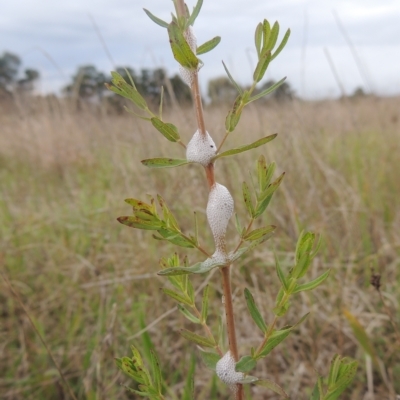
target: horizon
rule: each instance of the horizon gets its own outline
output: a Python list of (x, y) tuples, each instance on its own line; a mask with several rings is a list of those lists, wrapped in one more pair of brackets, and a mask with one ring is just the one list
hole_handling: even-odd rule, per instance
[[(263, 15), (271, 22), (278, 20), (281, 28), (280, 38), (288, 27), (292, 33), (287, 46), (261, 83), (271, 79), (276, 81), (285, 76), (299, 97), (306, 99), (338, 98), (341, 94), (335, 73), (345, 89), (346, 95), (351, 95), (359, 86), (367, 93), (372, 93), (378, 96), (395, 96), (400, 94), (400, 78), (397, 67), (400, 63), (400, 28), (396, 21), (400, 15), (400, 4), (391, 0), (382, 5), (374, 0), (364, 1), (326, 0), (322, 2), (288, 0), (276, 6), (262, 4), (256, 0), (247, 0), (246, 13), (237, 16), (237, 8), (243, 5), (238, 0), (228, 3), (224, 0), (216, 4), (205, 1), (200, 17), (194, 26), (199, 45), (215, 36), (221, 36), (222, 40), (215, 50), (201, 57), (205, 64), (200, 75), (202, 90), (206, 94), (206, 84), (211, 79), (226, 76), (220, 60), (224, 60), (236, 80), (243, 86), (249, 84), (255, 62), (253, 31)], [(20, 56), (24, 66), (38, 70), (41, 76), (36, 91), (43, 93), (59, 92), (62, 87), (68, 84), (79, 66), (93, 65), (105, 74), (113, 69), (113, 64), (119, 66), (131, 66), (134, 70), (164, 68), (169, 77), (178, 72), (178, 66), (171, 54), (165, 30), (152, 22), (142, 10), (142, 5), (161, 18), (168, 19), (173, 3), (162, 0), (154, 0), (146, 4), (117, 0), (111, 10), (105, 1), (95, 2), (88, 0), (84, 3), (74, 0), (65, 5), (53, 4), (45, 6), (41, 4), (34, 9), (24, 0), (17, 0), (4, 6), (0, 34), (8, 39), (7, 48), (2, 48), (1, 52), (8, 51)], [(194, 0), (187, 5), (192, 9)]]

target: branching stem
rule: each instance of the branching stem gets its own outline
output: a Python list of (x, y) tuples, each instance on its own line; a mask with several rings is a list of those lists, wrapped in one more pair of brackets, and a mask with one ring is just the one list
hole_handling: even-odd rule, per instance
[(265, 335), (265, 337), (263, 341), (258, 348), (255, 354), (256, 357), (262, 350), (265, 346), (273, 332), (275, 326), (278, 319), (279, 318), (275, 315), (273, 322), (272, 322), (267, 331)]

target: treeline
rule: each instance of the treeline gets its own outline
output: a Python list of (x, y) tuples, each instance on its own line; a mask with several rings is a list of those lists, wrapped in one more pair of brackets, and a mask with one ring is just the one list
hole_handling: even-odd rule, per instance
[[(189, 88), (182, 80), (179, 75), (168, 77), (164, 69), (160, 68), (152, 69), (142, 69), (138, 71), (128, 66), (126, 67), (121, 66), (114, 69), (129, 82), (129, 75), (132, 77), (139, 92), (150, 102), (158, 104), (163, 86), (164, 90), (164, 100), (167, 105), (176, 102), (180, 104), (191, 103), (191, 93)], [(62, 96), (72, 97), (81, 102), (101, 103), (106, 102), (118, 108), (124, 103), (123, 99), (108, 90), (104, 84), (111, 82), (111, 75), (99, 70), (93, 65), (79, 66), (69, 82), (62, 90)], [(35, 83), (41, 78), (38, 71), (28, 68), (21, 72), (22, 62), (17, 55), (5, 51), (0, 57), (0, 97), (8, 97), (17, 92), (32, 93), (35, 87)], [(207, 93), (209, 101), (214, 104), (233, 102), (237, 95), (237, 91), (227, 77), (219, 77), (209, 81)], [(294, 92), (289, 83), (285, 82), (269, 97), (275, 100), (284, 101), (294, 97)], [(268, 81), (257, 89), (261, 91), (276, 83), (274, 81)]]

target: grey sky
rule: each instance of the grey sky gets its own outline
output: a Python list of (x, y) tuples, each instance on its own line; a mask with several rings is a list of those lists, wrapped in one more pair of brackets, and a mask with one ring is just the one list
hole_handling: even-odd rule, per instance
[[(278, 79), (285, 76), (299, 94), (309, 98), (335, 96), (340, 94), (323, 49), (328, 49), (346, 91), (350, 94), (358, 85), (368, 89), (368, 84), (376, 93), (389, 95), (400, 94), (400, 0), (245, 0), (204, 0), (203, 9), (194, 27), (199, 44), (217, 35), (223, 37), (220, 45), (212, 52), (201, 57), (205, 64), (202, 70), (203, 87), (208, 79), (225, 74), (220, 60), (224, 60), (237, 80), (244, 84), (250, 82), (252, 74), (250, 65), (255, 65), (254, 41), (253, 37), (255, 26), (265, 17), (271, 22), (279, 21), (282, 35), (287, 28), (291, 28), (292, 34), (287, 47), (271, 65), (266, 79)], [(89, 13), (95, 20), (117, 66), (132, 66), (135, 70), (164, 66), (172, 76), (178, 69), (169, 49), (166, 31), (149, 20), (142, 10), (144, 6), (161, 18), (168, 20), (173, 7), (172, 0), (71, 0), (64, 2), (49, 0), (2, 0), (0, 22), (0, 53), (7, 50), (22, 56), (24, 66), (38, 69), (42, 77), (39, 88), (45, 91), (56, 90), (66, 83), (79, 65), (93, 64), (105, 72), (112, 70), (113, 66), (107, 57), (93, 27)], [(360, 75), (351, 52), (334, 18), (333, 9), (337, 13), (354, 45), (366, 73), (364, 78)], [(189, 9), (194, 6), (195, 0), (188, 0)], [(47, 57), (46, 53), (56, 63), (58, 70)]]

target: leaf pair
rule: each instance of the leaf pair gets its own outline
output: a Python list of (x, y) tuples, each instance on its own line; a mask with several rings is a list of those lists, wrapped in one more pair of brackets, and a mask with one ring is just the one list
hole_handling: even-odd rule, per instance
[(153, 350), (150, 351), (152, 375), (148, 371), (138, 350), (134, 346), (130, 346), (133, 354), (132, 358), (126, 357), (116, 358), (116, 363), (119, 369), (131, 378), (138, 383), (138, 389), (126, 388), (130, 391), (142, 397), (147, 397), (153, 400), (160, 400), (164, 399), (162, 392), (163, 381), (162, 379), (160, 365), (157, 356)]
[(278, 56), (285, 46), (290, 36), (290, 29), (287, 30), (278, 48), (273, 53), (273, 50), (277, 42), (279, 31), (279, 24), (277, 20), (271, 28), (270, 24), (265, 18), (264, 21), (257, 26), (255, 33), (255, 44), (259, 60), (255, 69), (253, 76), (254, 82), (259, 82), (263, 77), (271, 61)]
[(139, 109), (144, 110), (148, 110), (147, 104), (144, 98), (141, 96), (136, 87), (133, 80), (128, 71), (126, 72), (130, 80), (130, 84), (118, 73), (114, 71), (111, 72), (112, 77), (111, 81), (114, 86), (107, 84), (106, 85), (107, 88), (117, 94), (133, 102)]
[(161, 196), (157, 195), (158, 201), (163, 213), (162, 219), (158, 214), (152, 197), (150, 205), (144, 202), (136, 199), (126, 199), (125, 201), (133, 207), (133, 216), (124, 216), (117, 218), (120, 223), (136, 229), (153, 230), (157, 231), (160, 236), (153, 235), (154, 238), (158, 240), (166, 240), (181, 247), (190, 248), (196, 247), (197, 241), (195, 238), (186, 236), (182, 233), (178, 224), (174, 216), (165, 203)]
[[(304, 316), (294, 325), (285, 327), (280, 330), (275, 330), (271, 332), (270, 331), (259, 310), (250, 291), (246, 288), (244, 293), (247, 306), (251, 316), (253, 320), (266, 337), (266, 340), (263, 344), (257, 351), (253, 351), (251, 356), (253, 359), (255, 361), (267, 355), (295, 329), (298, 325), (304, 321), (308, 314)], [(241, 371), (244, 372), (249, 372), (247, 371)]]
[[(186, 6), (186, 10), (187, 17), (184, 22), (184, 24), (182, 28), (185, 29), (193, 25), (201, 9), (203, 2), (203, 0), (198, 0), (195, 7), (194, 8), (192, 13), (190, 14)], [(146, 9), (144, 9), (145, 12), (151, 20), (161, 27), (168, 28), (169, 24), (166, 22), (155, 16), (149, 11)], [(173, 20), (177, 20), (175, 16), (173, 16)]]
[(280, 185), (284, 177), (284, 173), (279, 176), (276, 180), (272, 182), (272, 177), (276, 167), (274, 162), (267, 166), (265, 158), (262, 154), (257, 161), (258, 190), (257, 188), (255, 192), (256, 202), (254, 205), (253, 197), (247, 183), (243, 181), (242, 188), (243, 196), (247, 211), (253, 220), (259, 217), (263, 214), (270, 202), (273, 195)]
[(304, 291), (313, 290), (325, 281), (328, 277), (330, 273), (330, 269), (312, 281), (301, 284), (297, 281), (304, 276), (310, 267), (312, 259), (314, 258), (320, 246), (320, 238), (317, 243), (315, 234), (308, 232), (302, 232), (297, 242), (294, 268), (287, 274), (285, 274), (277, 257), (276, 260), (276, 272), (282, 286), (277, 296), (274, 312), (277, 316), (282, 316), (287, 312), (289, 305), (289, 299), (291, 295)]
[(358, 362), (346, 357), (344, 358), (336, 354), (331, 363), (328, 379), (326, 381), (325, 385), (323, 378), (319, 376), (312, 393), (310, 400), (336, 400), (351, 383), (357, 371)]
[[(178, 159), (160, 157), (154, 158), (142, 160), (142, 164), (150, 168), (172, 168), (188, 164), (189, 162), (184, 159)], [(274, 134), (258, 140), (256, 142), (223, 152), (215, 156), (213, 160), (220, 158), (238, 154), (261, 146), (273, 140), (278, 134)], [(176, 142), (180, 141), (180, 137), (175, 126), (171, 124), (163, 122), (157, 118), (152, 118), (151, 122), (169, 141)]]

